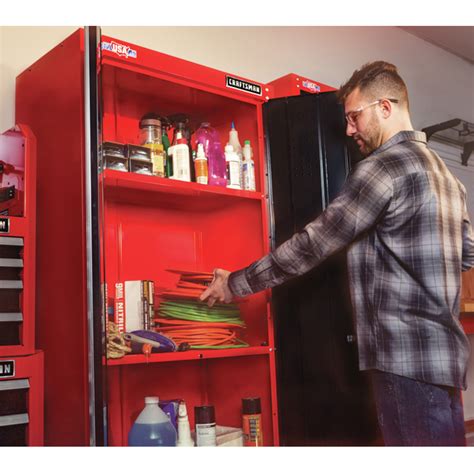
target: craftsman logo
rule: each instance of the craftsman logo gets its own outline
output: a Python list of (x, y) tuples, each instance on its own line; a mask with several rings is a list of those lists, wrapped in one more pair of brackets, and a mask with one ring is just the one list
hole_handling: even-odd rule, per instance
[(320, 86), (310, 81), (306, 80), (305, 79), (302, 83), (303, 87), (309, 89), (314, 92), (320, 92)]
[(9, 361), (0, 361), (0, 378), (13, 377), (15, 374), (15, 361), (11, 360), (7, 360)]
[(226, 87), (235, 89), (250, 93), (255, 95), (262, 96), (262, 89), (260, 85), (241, 80), (230, 76), (226, 76)]
[(7, 218), (0, 218), (0, 232), (3, 233), (9, 233), (10, 231), (10, 220)]
[(122, 56), (128, 58), (137, 58), (137, 51), (132, 49), (128, 46), (111, 41), (112, 42), (102, 42), (102, 50), (110, 51), (118, 55), (118, 56)]

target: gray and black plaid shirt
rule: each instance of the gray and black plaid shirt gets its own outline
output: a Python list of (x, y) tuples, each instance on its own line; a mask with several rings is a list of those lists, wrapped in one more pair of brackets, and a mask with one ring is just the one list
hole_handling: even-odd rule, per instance
[(376, 369), (431, 383), (466, 388), (466, 373), (469, 354), (469, 343), (459, 322), (461, 271), (474, 266), (474, 238), (466, 207), (466, 192), (464, 186), (453, 176), (439, 157), (427, 147), (425, 133), (405, 130), (397, 134), (357, 165), (341, 191), (320, 216), (268, 255), (247, 267), (230, 275), (229, 286), (235, 296), (245, 296), (280, 284), (313, 268), (329, 256), (349, 245), (348, 259), (352, 300), (356, 316), (360, 370)]

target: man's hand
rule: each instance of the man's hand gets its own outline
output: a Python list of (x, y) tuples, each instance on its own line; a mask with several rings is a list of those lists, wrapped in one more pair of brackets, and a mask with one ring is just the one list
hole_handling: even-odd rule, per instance
[(215, 269), (213, 273), (214, 273), (214, 277), (210, 285), (199, 297), (200, 301), (205, 301), (207, 298), (207, 303), (209, 307), (212, 307), (215, 303), (217, 301), (225, 303), (230, 303), (233, 299), (233, 295), (229, 288), (228, 283), (228, 279), (231, 272), (221, 269)]

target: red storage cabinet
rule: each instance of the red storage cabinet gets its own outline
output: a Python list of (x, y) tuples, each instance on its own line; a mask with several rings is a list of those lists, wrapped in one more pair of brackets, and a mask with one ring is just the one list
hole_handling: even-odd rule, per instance
[[(146, 112), (154, 111), (163, 116), (184, 112), (195, 125), (207, 120), (219, 132), (222, 144), (226, 143), (231, 121), (235, 122), (241, 141), (250, 138), (254, 154), (257, 189), (254, 193), (105, 169), (99, 174), (101, 221), (102, 274), (111, 299), (115, 283), (126, 280), (152, 280), (160, 287), (173, 286), (178, 278), (165, 269), (177, 268), (209, 272), (216, 266), (236, 270), (268, 252), (270, 245), (262, 112), (262, 105), (272, 94), (272, 87), (110, 38), (102, 37), (101, 79), (102, 141), (138, 144), (138, 121)], [(45, 374), (45, 445), (89, 445), (89, 418), (86, 248), (84, 114), (84, 30), (78, 30), (17, 77), (16, 118), (30, 125), (38, 140), (38, 252), (37, 285), (42, 298), (38, 303), (38, 347), (47, 351)], [(273, 324), (268, 292), (255, 295), (240, 303), (241, 316), (246, 324), (245, 340), (250, 347), (221, 350), (196, 350), (150, 355), (127, 355), (120, 359), (108, 360), (104, 357), (104, 390), (107, 409), (107, 445), (126, 446), (128, 430), (141, 409), (144, 396), (157, 395), (162, 399), (185, 399), (192, 427), (194, 406), (208, 404), (215, 405), (217, 424), (241, 427), (241, 398), (254, 396), (261, 397), (264, 445), (279, 445)]]
[(36, 140), (29, 127), (25, 125), (18, 126), (0, 135), (0, 308), (0, 357), (33, 354), (35, 346), (35, 279), (36, 186)]
[(0, 446), (43, 446), (43, 386), (44, 382), (43, 363), (43, 352), (37, 350), (33, 355), (18, 357), (0, 357)]
[(271, 87), (271, 99), (276, 98), (293, 96), (297, 96), (303, 94), (313, 94), (338, 90), (333, 87), (323, 83), (319, 82), (313, 80), (294, 73), (291, 73), (274, 80), (270, 82), (267, 87)]

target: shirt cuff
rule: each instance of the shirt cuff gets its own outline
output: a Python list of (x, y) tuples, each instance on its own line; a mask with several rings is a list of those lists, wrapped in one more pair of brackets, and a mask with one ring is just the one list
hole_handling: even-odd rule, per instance
[(228, 285), (230, 289), (234, 296), (240, 297), (244, 297), (254, 293), (253, 292), (247, 280), (246, 273), (246, 268), (233, 272), (229, 276), (228, 281)]

